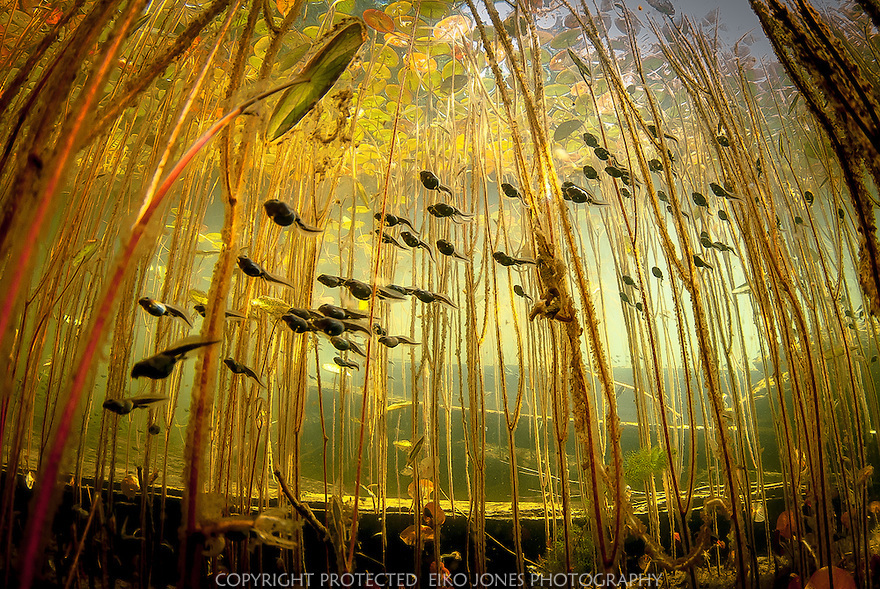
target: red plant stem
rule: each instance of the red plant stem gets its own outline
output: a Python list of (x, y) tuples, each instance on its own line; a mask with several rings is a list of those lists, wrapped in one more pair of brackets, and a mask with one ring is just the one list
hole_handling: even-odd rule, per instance
[[(188, 149), (159, 187), (140, 215), (107, 283), (105, 293), (94, 313), (95, 319), (85, 338), (86, 345), (76, 365), (80, 367), (76, 372), (62, 413), (65, 417), (59, 422), (59, 426), (45, 462), (45, 470), (40, 478), (27, 528), (23, 550), (21, 588), (28, 589), (32, 584), (40, 535), (49, 514), (52, 493), (71, 429), (73, 417), (84, 389), (91, 365), (103, 341), (104, 327), (113, 309), (130, 260), (133, 256), (145, 233), (150, 220), (164, 200), (171, 186), (194, 157), (213, 137), (251, 105), (277, 92), (304, 81), (298, 78), (292, 81), (263, 93), (247, 101), (220, 119)], [(66, 134), (68, 144), (72, 146), (75, 133)], [(28, 251), (32, 251), (35, 241), (28, 241)], [(77, 120), (85, 119), (83, 111)], [(56, 172), (59, 180), (61, 172)]]
[[(67, 163), (72, 158), (77, 138), (102, 89), (104, 80), (115, 63), (116, 57), (134, 19), (140, 12), (138, 3), (127, 12), (116, 36), (105, 52), (102, 60), (92, 79), (92, 83), (85, 88), (80, 108), (72, 119), (70, 127), (61, 136), (57, 150), (58, 156), (54, 159), (31, 226), (30, 236), (35, 236), (43, 224), (62, 178), (67, 169)], [(76, 407), (88, 374), (88, 370), (80, 369), (75, 373), (73, 389), (68, 398), (54, 443), (36, 494), (27, 528), (22, 554), (23, 567), (20, 586), (24, 589), (29, 589), (32, 583), (42, 529), (49, 513), (51, 499)], [(37, 244), (38, 239), (30, 238), (25, 240), (11, 283), (0, 308), (0, 335), (5, 335), (10, 322), (18, 293), (27, 274), (26, 268)], [(93, 356), (98, 347), (99, 338), (89, 338), (85, 353)], [(109, 314), (98, 313), (94, 327), (102, 328)], [(81, 367), (89, 364), (79, 363)]]

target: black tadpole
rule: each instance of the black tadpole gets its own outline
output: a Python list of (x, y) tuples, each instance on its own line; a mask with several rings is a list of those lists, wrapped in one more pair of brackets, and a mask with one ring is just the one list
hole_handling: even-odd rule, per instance
[(329, 317), (321, 317), (323, 318), (311, 320), (311, 325), (329, 336), (337, 336), (341, 334), (345, 331), (345, 324), (340, 320)]
[(372, 295), (373, 290), (372, 287), (360, 281), (352, 279), (348, 279), (343, 283), (344, 285), (354, 297), (360, 300), (369, 300)]
[(258, 264), (245, 255), (238, 255), (238, 266), (247, 276), (261, 278), (267, 281), (283, 285), (288, 287), (293, 288), (291, 284), (285, 280), (274, 276), (269, 273)]
[(429, 206), (427, 209), (429, 213), (438, 218), (449, 218), (455, 222), (460, 223), (471, 220), (474, 215), (466, 213), (447, 203), (440, 202)]
[[(228, 319), (243, 319), (247, 317), (243, 314), (237, 311), (225, 310), (225, 317)], [(205, 318), (207, 310), (204, 304), (199, 303), (194, 305), (194, 308), (201, 317)]]
[(389, 244), (401, 249), (405, 249), (394, 237), (379, 229), (375, 229), (375, 233), (381, 237), (382, 243)]
[(288, 313), (281, 316), (282, 319), (294, 333), (304, 333), (315, 330), (313, 328), (306, 319), (293, 314)]
[(517, 188), (511, 184), (507, 183), (502, 183), (501, 186), (503, 192), (507, 197), (512, 198), (516, 198), (521, 199), (522, 197)]
[[(650, 133), (655, 139), (659, 139), (657, 128), (654, 124), (647, 124), (647, 128)], [(668, 134), (664, 133), (664, 138), (672, 140), (678, 143), (678, 139)]]
[(430, 245), (413, 234), (407, 231), (402, 231), (400, 235), (405, 244), (411, 248), (422, 248), (426, 250), (431, 258), (432, 262), (436, 261), (434, 257), (432, 249)]
[(135, 409), (142, 408), (146, 408), (155, 403), (169, 400), (167, 396), (146, 395), (119, 399), (106, 399), (103, 403), (101, 407), (119, 415), (125, 415), (132, 412)]
[(335, 364), (343, 368), (355, 369), (359, 369), (359, 365), (352, 361), (348, 361), (344, 359), (339, 356), (335, 356), (333, 359)]
[(422, 170), (420, 173), (420, 179), (423, 185), (429, 190), (433, 190), (442, 191), (452, 195), (451, 190), (440, 182), (439, 178), (432, 172), (428, 170)]
[(693, 256), (693, 260), (696, 267), (701, 268), (705, 267), (703, 268), (713, 269), (713, 267), (704, 261), (703, 261), (701, 257), (695, 254)]
[[(397, 225), (402, 224), (407, 226), (414, 231), (415, 231), (414, 227), (410, 221), (402, 217), (386, 213), (384, 217), (384, 224), (388, 227), (392, 227)], [(375, 213), (374, 218), (379, 221), (383, 221), (382, 213)]]
[(416, 342), (412, 340), (405, 336), (399, 335), (401, 336), (383, 336), (378, 338), (378, 342), (390, 348), (394, 348), (400, 344), (413, 345), (420, 345), (420, 342)]
[(131, 378), (145, 377), (153, 379), (163, 379), (169, 376), (177, 362), (185, 358), (186, 353), (201, 347), (218, 343), (221, 340), (200, 340), (196, 338), (185, 338), (169, 348), (136, 363), (133, 367), (131, 373)]
[(142, 306), (146, 312), (155, 317), (168, 316), (176, 317), (185, 322), (188, 326), (193, 327), (191, 322), (183, 310), (173, 305), (167, 303), (163, 303), (157, 300), (147, 297), (141, 297), (137, 302)]
[(322, 284), (330, 288), (334, 288), (343, 285), (346, 279), (342, 277), (335, 276), (324, 274), (317, 276), (317, 280)]
[(363, 319), (368, 317), (368, 314), (340, 307), (327, 303), (325, 303), (318, 307), (318, 312), (326, 316), (341, 320), (346, 319)]
[(454, 245), (450, 242), (446, 240), (442, 239), (438, 239), (436, 243), (438, 251), (442, 254), (446, 256), (451, 257), (465, 261), (469, 261), (468, 258), (461, 254), (456, 251)]
[(242, 374), (252, 379), (260, 386), (265, 388), (265, 386), (255, 372), (250, 368), (238, 362), (231, 357), (228, 357), (224, 360), (224, 364), (235, 374)]
[(308, 233), (319, 233), (324, 230), (304, 224), (298, 213), (285, 203), (277, 199), (269, 199), (264, 204), (264, 208), (269, 218), (279, 226), (286, 227), (294, 224), (302, 231)]
[(526, 264), (537, 264), (534, 260), (523, 258), (514, 258), (501, 251), (497, 251), (492, 254), (495, 261), (505, 267), (516, 266), (520, 266)]
[(456, 309), (458, 307), (445, 295), (428, 291), (420, 288), (413, 287), (407, 289), (408, 294), (415, 296), (419, 300), (424, 303), (429, 304), (436, 302), (439, 302)]
[(531, 296), (526, 293), (521, 285), (517, 284), (513, 288), (514, 293), (519, 296), (525, 298), (530, 301), (533, 300)]

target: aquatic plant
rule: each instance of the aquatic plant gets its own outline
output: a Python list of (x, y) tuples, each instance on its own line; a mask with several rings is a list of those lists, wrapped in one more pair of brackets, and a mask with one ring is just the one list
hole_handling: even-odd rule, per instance
[[(553, 542), (548, 548), (546, 554), (539, 563), (546, 574), (569, 573), (582, 574), (592, 572), (594, 568), (594, 561), (595, 547), (592, 542), (592, 535), (585, 525), (573, 523), (570, 532), (573, 543), (569, 546), (564, 545), (562, 538), (555, 538)], [(570, 568), (566, 556), (566, 552), (570, 552)]]
[(661, 475), (667, 469), (666, 457), (661, 448), (657, 447), (651, 448), (643, 447), (625, 455), (624, 460), (624, 477), (630, 484), (634, 484), (640, 486), (646, 485), (649, 481), (653, 481), (656, 476)]
[[(506, 5), (489, 2), (228, 2), (199, 5), (78, 2), (13, 11), (0, 38), (0, 142), (0, 351), (12, 367), (0, 377), (0, 435), (6, 472), (0, 505), (6, 584), (91, 575), (119, 547), (144, 586), (165, 575), (176, 548), (180, 584), (197, 585), (217, 570), (354, 571), (373, 566), (442, 571), (449, 562), (439, 545), (455, 533), (467, 573), (494, 572), (499, 553), (520, 574), (539, 556), (525, 538), (534, 517), (542, 521), (554, 571), (576, 570), (589, 557), (591, 571), (623, 571), (629, 537), (642, 542), (655, 569), (689, 574), (724, 534), (739, 585), (757, 582), (760, 538), (779, 532), (787, 563), (802, 579), (829, 565), (863, 570), (873, 556), (877, 403), (876, 242), (871, 195), (876, 189), (876, 134), (871, 7), (813, 10), (807, 3), (753, 2), (781, 62), (755, 60), (747, 36), (728, 47), (717, 34), (718, 15), (693, 22), (657, 2), (662, 19), (615, 4)], [(156, 354), (172, 361), (156, 380), (131, 379)], [(98, 573), (107, 587), (132, 571), (104, 566)], [(199, 344), (184, 363), (179, 342), (189, 335)], [(21, 501), (35, 496), (21, 541)], [(51, 529), (64, 529), (46, 551), (51, 567), (39, 560)], [(70, 569), (55, 567), (56, 553), (76, 554)], [(321, 563), (304, 558), (317, 537)], [(499, 514), (510, 540), (494, 536)], [(780, 502), (788, 524), (774, 530)], [(169, 516), (182, 504), (181, 529)]]

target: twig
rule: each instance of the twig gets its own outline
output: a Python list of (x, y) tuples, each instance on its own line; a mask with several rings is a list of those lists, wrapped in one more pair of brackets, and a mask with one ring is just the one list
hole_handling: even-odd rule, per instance
[(321, 536), (322, 541), (327, 542), (331, 542), (331, 537), (329, 531), (316, 517), (308, 505), (301, 502), (294, 497), (287, 486), (283, 476), (280, 471), (276, 469), (274, 475), (278, 482), (283, 493), (297, 511)]

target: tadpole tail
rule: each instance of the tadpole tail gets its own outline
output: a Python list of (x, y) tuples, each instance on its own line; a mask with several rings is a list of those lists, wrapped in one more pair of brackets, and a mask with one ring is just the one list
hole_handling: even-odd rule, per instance
[(293, 289), (293, 285), (286, 281), (278, 277), (272, 275), (267, 272), (264, 272), (263, 277), (267, 281), (280, 284), (288, 287)]

